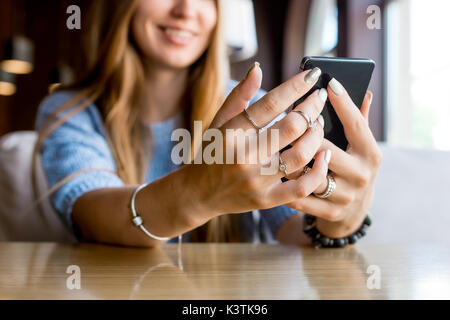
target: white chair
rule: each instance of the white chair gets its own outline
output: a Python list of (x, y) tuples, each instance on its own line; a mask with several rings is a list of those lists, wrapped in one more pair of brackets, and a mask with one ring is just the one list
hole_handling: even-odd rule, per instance
[[(4, 136), (0, 140), (0, 241), (44, 241), (67, 242), (74, 242), (75, 238), (68, 230), (54, 211), (50, 203), (49, 199), (42, 201), (40, 209), (39, 207), (32, 208), (35, 201), (32, 185), (32, 155), (37, 136), (36, 132), (30, 131), (16, 132)], [(47, 184), (45, 176), (38, 158), (37, 169), (37, 173), (38, 188), (41, 195), (47, 190)]]

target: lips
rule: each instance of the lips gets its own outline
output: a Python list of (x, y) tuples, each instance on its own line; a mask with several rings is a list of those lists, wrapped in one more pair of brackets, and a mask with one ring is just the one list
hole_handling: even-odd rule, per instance
[(168, 35), (181, 38), (182, 39), (190, 39), (194, 37), (195, 35), (195, 34), (189, 31), (185, 30), (167, 27), (161, 29)]
[(196, 33), (188, 29), (172, 26), (158, 26), (158, 28), (169, 42), (175, 45), (182, 46), (190, 44), (191, 42), (197, 35)]

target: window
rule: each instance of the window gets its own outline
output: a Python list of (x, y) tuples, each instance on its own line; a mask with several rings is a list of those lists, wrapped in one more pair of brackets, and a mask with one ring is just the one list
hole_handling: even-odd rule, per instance
[(428, 148), (450, 150), (450, 88), (448, 79), (450, 75), (450, 23), (449, 19), (450, 9), (450, 0), (395, 0), (389, 2), (386, 8), (386, 73), (387, 139), (389, 144), (400, 146)]
[(305, 56), (335, 56), (335, 51), (338, 40), (338, 12), (336, 0), (317, 0), (310, 3), (309, 15), (306, 38), (305, 45)]

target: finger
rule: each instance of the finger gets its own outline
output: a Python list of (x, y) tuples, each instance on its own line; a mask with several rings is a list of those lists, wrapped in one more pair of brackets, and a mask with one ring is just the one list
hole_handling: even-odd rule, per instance
[(247, 75), (231, 92), (216, 115), (211, 125), (212, 128), (218, 128), (237, 115), (242, 112), (243, 109), (247, 107), (249, 103), (261, 87), (262, 77), (262, 71), (258, 62), (255, 62), (248, 71)]
[(339, 210), (342, 206), (330, 201), (326, 199), (321, 199), (311, 195), (305, 198), (301, 198), (292, 202), (285, 204), (289, 207), (315, 216), (322, 219), (330, 221), (336, 221), (339, 217)]
[[(330, 149), (333, 155), (328, 166), (329, 170), (344, 179), (357, 185), (364, 182), (367, 178), (365, 175), (366, 169), (364, 169), (359, 159), (344, 151), (328, 140), (324, 138), (321, 146), (318, 150), (317, 153)], [(296, 179), (303, 174), (303, 168), (291, 174), (286, 178), (290, 179)], [(319, 187), (323, 188), (323, 184)], [(321, 191), (314, 191), (317, 192)]]
[[(317, 81), (322, 71), (318, 68), (313, 68), (315, 69), (305, 71), (296, 75), (269, 92), (262, 98), (247, 109), (247, 111), (250, 116), (259, 127), (264, 127), (270, 123), (270, 122), (283, 112), (296, 101), (308, 92)], [(247, 129), (253, 127), (253, 125), (243, 112), (231, 120), (226, 127)]]
[(287, 176), (285, 177), (290, 180), (295, 180), (299, 178), (300, 176), (304, 174), (305, 167), (302, 168), (291, 173)]
[[(355, 186), (348, 181), (342, 177), (335, 174), (333, 174), (333, 178), (335, 182), (336, 187), (330, 196), (325, 200), (341, 205), (347, 205), (354, 201), (355, 190)], [(325, 187), (319, 191), (314, 192), (318, 194), (325, 192)], [(328, 181), (326, 181), (326, 189), (328, 186)]]
[[(354, 194), (355, 186), (351, 185), (347, 180), (337, 175), (333, 174), (333, 178), (336, 186), (333, 192), (325, 200), (333, 202), (341, 205), (347, 205), (354, 200)], [(313, 194), (323, 194), (328, 188), (328, 176), (318, 188), (314, 190)], [(306, 174), (307, 175), (309, 174), (309, 170)]]
[[(327, 98), (326, 91), (321, 89), (322, 90), (317, 90), (312, 94), (303, 102), (296, 107), (293, 111), (289, 112), (286, 116), (269, 128), (267, 133), (268, 145), (272, 145), (272, 137), (278, 138), (277, 144), (278, 146), (278, 150), (272, 150), (272, 152), (278, 151), (289, 145), (301, 137), (309, 129), (309, 124), (303, 116), (296, 111), (300, 110), (310, 117), (313, 122), (317, 120), (323, 108)], [(272, 135), (271, 130), (277, 130), (279, 135)], [(260, 137), (265, 136), (264, 133), (260, 133)], [(323, 131), (323, 127), (320, 127), (321, 131)]]
[[(328, 176), (327, 178), (323, 180), (321, 184), (312, 192), (318, 194), (323, 194), (328, 188)], [(304, 174), (307, 175), (309, 174), (309, 171), (308, 171)]]
[(323, 131), (323, 117), (319, 116), (321, 120), (316, 120), (315, 126), (316, 125), (315, 129), (309, 129), (298, 139), (292, 144), (292, 147), (281, 153), (282, 158), (286, 164), (288, 174), (287, 178), (290, 179), (290, 174), (304, 168), (304, 166), (308, 164), (317, 152), (321, 146), (323, 141), (324, 132)]
[(376, 145), (376, 142), (370, 130), (368, 125), (360, 111), (353, 102), (344, 87), (334, 78), (328, 83), (328, 91), (329, 99), (344, 128), (345, 135), (350, 144), (353, 148), (357, 149), (366, 154), (370, 153)]
[[(315, 193), (321, 194), (324, 192), (328, 189), (328, 173), (326, 177), (323, 181), (322, 179), (322, 183), (312, 192)], [(305, 169), (300, 176), (306, 176), (310, 174), (311, 169), (308, 167), (309, 168), (304, 167), (304, 169)], [(331, 156), (332, 152), (330, 151), (329, 155), (330, 159), (326, 159), (328, 165), (330, 163), (331, 159)], [(328, 168), (329, 170), (329, 165)]]
[[(361, 166), (359, 160), (347, 152), (338, 147), (333, 143), (328, 140), (325, 137), (322, 141), (322, 144), (317, 151), (317, 153), (328, 150), (328, 149), (332, 151), (333, 156), (328, 166), (331, 171), (338, 175), (351, 179), (360, 177)], [(304, 168), (292, 173), (287, 177), (290, 179), (297, 179), (303, 172)]]
[(366, 171), (361, 164), (360, 160), (347, 152), (338, 147), (327, 139), (324, 139), (321, 148), (319, 148), (319, 151), (328, 149), (332, 151), (333, 156), (328, 166), (331, 171), (349, 181), (361, 181), (365, 178), (364, 174)]
[[(300, 198), (304, 198), (310, 195), (322, 182), (326, 177), (328, 170), (326, 151), (324, 151), (317, 156), (309, 175), (300, 176), (297, 180), (290, 180), (283, 183), (280, 183), (273, 187), (268, 196), (275, 203), (283, 204), (292, 202)], [(332, 155), (330, 150), (329, 154), (328, 159)]]
[(373, 93), (372, 92), (368, 90), (365, 95), (364, 100), (360, 109), (361, 113), (365, 119), (368, 124), (369, 118), (369, 114), (372, 101), (373, 97)]

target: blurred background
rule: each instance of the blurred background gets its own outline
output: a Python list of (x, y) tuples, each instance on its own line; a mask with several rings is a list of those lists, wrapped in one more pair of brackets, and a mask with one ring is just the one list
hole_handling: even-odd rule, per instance
[[(369, 89), (375, 94), (370, 115), (370, 126), (383, 153), (383, 163), (377, 175), (375, 197), (371, 213), (377, 218), (369, 236), (362, 241), (378, 243), (449, 243), (448, 230), (450, 223), (450, 202), (446, 201), (450, 190), (450, 100), (447, 95), (448, 85), (445, 78), (450, 72), (450, 25), (446, 17), (450, 12), (450, 0), (224, 0), (227, 39), (233, 79), (242, 80), (253, 61), (260, 61), (264, 74), (262, 88), (268, 91), (299, 71), (301, 59), (307, 55), (371, 58), (377, 63)], [(39, 103), (57, 83), (69, 84), (86, 64), (80, 48), (91, 0), (0, 0), (0, 138), (0, 150), (3, 154), (4, 175), (15, 176), (17, 171), (8, 172), (8, 152), (14, 155), (14, 149), (25, 149), (26, 143), (6, 133), (32, 130)], [(81, 29), (69, 30), (65, 24), (72, 13), (66, 11), (73, 4), (81, 9)], [(16, 191), (4, 183), (3, 188), (14, 196)]]
[[(444, 77), (450, 70), (450, 60), (444, 57), (450, 50), (450, 43), (444, 30), (448, 29), (446, 16), (450, 10), (450, 2), (446, 0), (272, 0), (226, 0), (226, 17), (228, 41), (232, 66), (232, 78), (239, 80), (244, 76), (250, 64), (255, 60), (260, 62), (264, 71), (263, 89), (269, 90), (298, 71), (301, 58), (306, 55), (322, 55), (372, 58), (377, 64), (370, 88), (374, 93), (375, 97), (371, 112), (370, 125), (378, 141), (386, 141), (389, 145), (450, 150), (450, 100), (445, 96), (446, 88)], [(69, 83), (84, 65), (79, 48), (90, 0), (1, 0), (0, 5), (0, 59), (1, 63), (0, 80), (0, 136), (13, 131), (32, 129), (37, 108), (41, 99), (47, 94), (52, 83)], [(78, 5), (81, 9), (81, 30), (70, 30), (66, 27), (67, 9), (71, 5)], [(372, 4), (380, 7), (380, 29), (368, 29), (367, 22), (372, 13), (367, 10)], [(19, 74), (4, 72), (13, 66), (14, 55), (25, 61)]]

